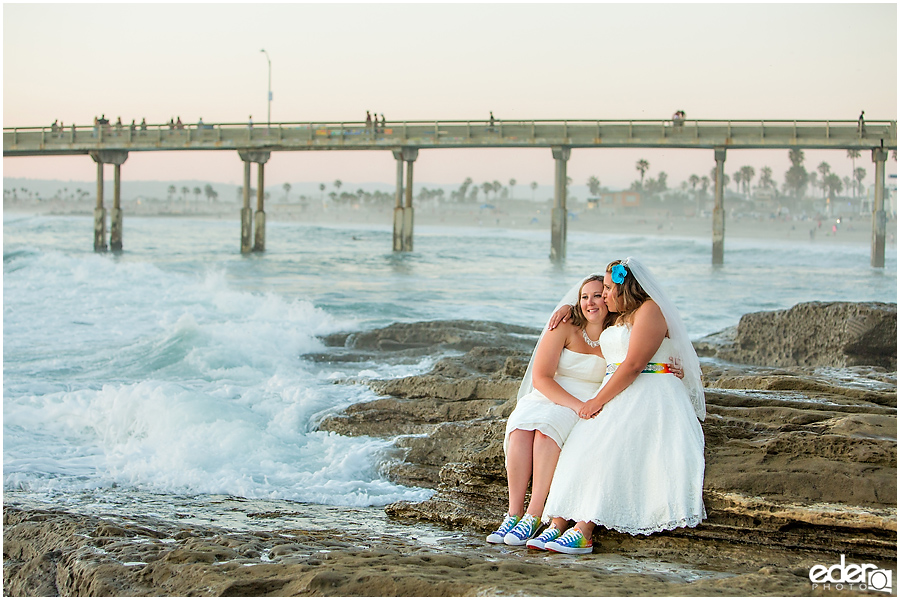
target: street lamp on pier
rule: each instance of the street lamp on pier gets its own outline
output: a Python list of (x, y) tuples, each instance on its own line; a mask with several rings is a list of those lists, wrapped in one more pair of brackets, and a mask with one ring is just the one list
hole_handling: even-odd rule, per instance
[(271, 81), (271, 61), (268, 54), (265, 49), (261, 49), (261, 52), (265, 54), (268, 64), (268, 105), (267, 126), (270, 126), (271, 122), (271, 104), (272, 100)]

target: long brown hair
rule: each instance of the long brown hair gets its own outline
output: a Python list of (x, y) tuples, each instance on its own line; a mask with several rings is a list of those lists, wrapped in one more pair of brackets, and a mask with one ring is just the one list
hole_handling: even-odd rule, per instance
[[(592, 275), (585, 280), (579, 289), (578, 297), (572, 309), (572, 324), (578, 327), (582, 328), (587, 325), (588, 321), (583, 312), (580, 305), (580, 297), (584, 286), (590, 282), (594, 281), (598, 281), (602, 284), (604, 280), (604, 275)], [(604, 329), (612, 325), (616, 320), (618, 314), (613, 312), (608, 312), (604, 320), (603, 325)]]
[(651, 298), (638, 282), (627, 266), (621, 260), (617, 260), (610, 263), (607, 267), (607, 273), (611, 273), (614, 266), (618, 265), (622, 265), (626, 272), (624, 280), (622, 283), (615, 284), (618, 294), (616, 297), (616, 306), (619, 310), (617, 317), (620, 321), (628, 317), (644, 303), (644, 302)]

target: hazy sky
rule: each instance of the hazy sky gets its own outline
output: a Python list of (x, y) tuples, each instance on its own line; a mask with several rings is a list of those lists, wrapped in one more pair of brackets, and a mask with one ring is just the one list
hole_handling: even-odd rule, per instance
[[(490, 110), (500, 119), (664, 119), (680, 108), (691, 118), (754, 119), (855, 119), (862, 109), (870, 119), (897, 119), (897, 4), (262, 4), (3, 4), (3, 126), (41, 126), (59, 118), (66, 124), (91, 124), (95, 115), (156, 123), (180, 116), (184, 122), (226, 122), (266, 120), (268, 69), (263, 47), (272, 59), (272, 121), (363, 120), (367, 109), (385, 114), (387, 120), (484, 119)], [(532, 150), (422, 150), (416, 163), (415, 181), (452, 184), (465, 179), (552, 183), (553, 165), (550, 149)], [(651, 163), (648, 178), (666, 170), (672, 187), (693, 173), (707, 176), (714, 165), (712, 150), (574, 150), (567, 172), (579, 185), (595, 174), (605, 186), (625, 187), (638, 176), (634, 162), (643, 157)], [(396, 168), (390, 152), (275, 152), (266, 167), (267, 185), (304, 181), (394, 182)], [(122, 169), (123, 180), (199, 180), (240, 184), (243, 170), (236, 152), (132, 152)], [(3, 158), (4, 176), (91, 181), (96, 173), (94, 162), (85, 157)], [(725, 169), (730, 175), (742, 165), (771, 166), (779, 183), (789, 165), (786, 151), (729, 151)], [(840, 176), (851, 174), (845, 151), (806, 151), (808, 170), (826, 160)], [(873, 175), (870, 155), (857, 162)], [(888, 160), (888, 173), (896, 173), (896, 161)]]

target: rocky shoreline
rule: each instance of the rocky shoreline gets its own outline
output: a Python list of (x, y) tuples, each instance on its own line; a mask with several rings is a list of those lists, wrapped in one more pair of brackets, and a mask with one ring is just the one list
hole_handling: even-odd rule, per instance
[[(396, 458), (384, 466), (386, 476), (399, 483), (436, 489), (432, 498), (420, 503), (398, 502), (384, 509), (406, 534), (373, 536), (352, 531), (298, 529), (287, 526), (239, 532), (132, 516), (96, 517), (4, 503), (4, 593), (10, 595), (528, 595), (827, 595), (844, 592), (812, 589), (808, 576), (811, 565), (836, 563), (843, 553), (849, 562), (871, 562), (896, 572), (897, 549), (896, 514), (896, 305), (879, 303), (805, 303), (786, 311), (746, 315), (736, 327), (698, 341), (707, 400), (705, 501), (709, 518), (696, 528), (635, 537), (598, 529), (592, 556), (565, 557), (483, 544), (483, 537), (505, 511), (506, 487), (501, 436), (538, 331), (493, 323), (454, 321), (401, 324), (370, 332), (332, 335), (324, 340), (330, 352), (308, 357), (322, 362), (354, 362), (373, 357), (411, 363), (425, 355), (442, 356), (428, 374), (382, 381), (366, 381), (381, 397), (323, 419), (319, 429), (347, 435), (370, 435), (394, 440)], [(434, 547), (416, 539), (424, 526), (459, 532)]]
[[(704, 493), (709, 519), (696, 529), (682, 529), (666, 535), (775, 545), (803, 550), (832, 550), (869, 558), (896, 559), (896, 351), (896, 306), (878, 303), (808, 303), (783, 311), (746, 315), (737, 327), (697, 342), (701, 355), (725, 360), (704, 360), (703, 373), (709, 415), (705, 423), (707, 466)], [(514, 408), (516, 392), (532, 346), (522, 346), (520, 330), (487, 333), (495, 345), (469, 347), (475, 340), (455, 343), (452, 334), (440, 343), (466, 354), (440, 360), (430, 374), (369, 384), (384, 398), (355, 406), (323, 421), (320, 428), (346, 435), (399, 435), (395, 444), (406, 451), (405, 459), (388, 467), (389, 476), (398, 482), (436, 488), (437, 494), (423, 503), (399, 502), (386, 508), (389, 513), (488, 532), (505, 510), (506, 489), (502, 442), (505, 419)], [(424, 323), (370, 332), (367, 338), (334, 336), (326, 341), (349, 352), (403, 345), (403, 339), (434, 340), (436, 331), (445, 332), (462, 326), (451, 323)], [(596, 541), (619, 534), (602, 531)], [(764, 361), (781, 365), (773, 367), (753, 366)]]

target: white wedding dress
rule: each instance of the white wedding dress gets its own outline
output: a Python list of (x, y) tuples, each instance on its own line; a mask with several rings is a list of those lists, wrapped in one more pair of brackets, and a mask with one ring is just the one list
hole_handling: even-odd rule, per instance
[[(574, 425), (580, 420), (576, 412), (553, 402), (536, 389), (518, 399), (516, 407), (508, 419), (504, 441), (504, 452), (507, 452), (510, 433), (515, 429), (530, 430), (537, 430), (551, 438), (562, 448)], [(566, 391), (583, 402), (595, 396), (605, 375), (607, 363), (602, 356), (578, 353), (564, 348), (561, 353), (554, 379)]]
[[(703, 432), (684, 384), (671, 373), (642, 373), (624, 390), (607, 403), (594, 419), (580, 419), (572, 429), (561, 452), (545, 507), (543, 521), (557, 516), (578, 521), (586, 521), (632, 535), (696, 526), (706, 517), (702, 496), (705, 463)], [(603, 354), (611, 365), (625, 360), (632, 327), (621, 325), (605, 329), (600, 337)], [(671, 341), (667, 337), (649, 362), (666, 364), (673, 353)]]

